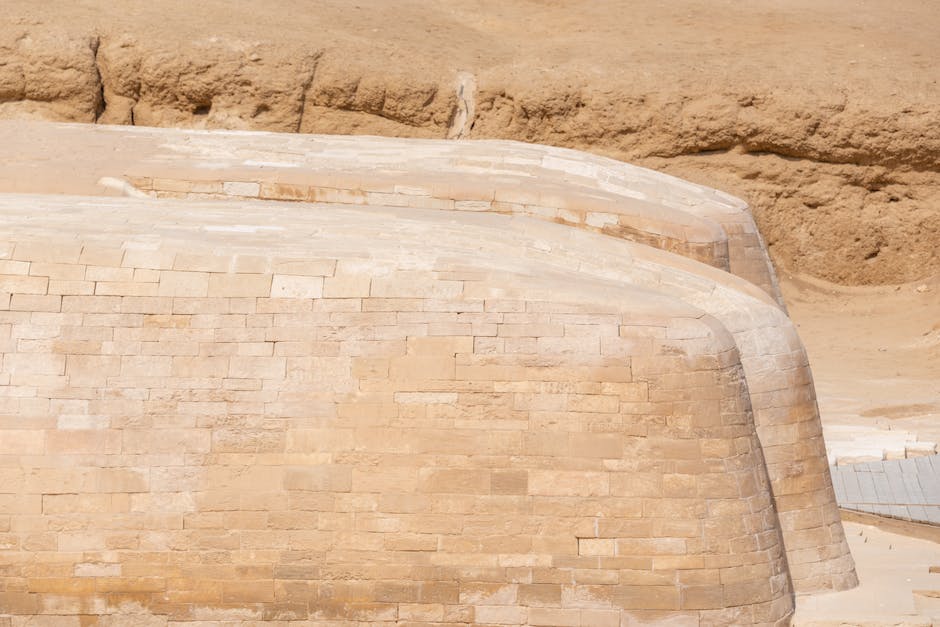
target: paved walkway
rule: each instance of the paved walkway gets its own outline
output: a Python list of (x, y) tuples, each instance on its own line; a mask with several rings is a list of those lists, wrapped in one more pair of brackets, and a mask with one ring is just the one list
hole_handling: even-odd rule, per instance
[(854, 424), (825, 424), (823, 428), (829, 463), (841, 466), (846, 465), (855, 465), (867, 462), (880, 462), (886, 459), (902, 459), (937, 454), (937, 443), (933, 441), (919, 441), (917, 433), (895, 428), (889, 430), (879, 427), (856, 423)]
[(831, 467), (834, 488), (838, 504), (842, 508), (907, 520), (940, 525), (940, 454), (912, 458), (861, 463)]

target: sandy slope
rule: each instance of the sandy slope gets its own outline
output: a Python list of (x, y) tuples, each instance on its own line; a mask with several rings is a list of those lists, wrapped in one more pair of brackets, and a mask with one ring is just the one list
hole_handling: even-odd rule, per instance
[(845, 284), (875, 284), (913, 280), (940, 272), (940, 65), (940, 4), (921, 0), (757, 0), (745, 3), (710, 0), (568, 2), (545, 0), (342, 0), (249, 2), (162, 0), (107, 3), (97, 0), (4, 0), (0, 18), (0, 116), (163, 125), (252, 128), (286, 131), (512, 138), (581, 148), (645, 164), (742, 195), (751, 202), (778, 266)]
[(871, 438), (853, 427), (873, 428), (885, 431), (908, 432), (914, 439), (940, 443), (940, 278), (894, 286), (868, 287), (844, 287), (806, 278), (793, 277), (784, 273), (781, 277), (781, 285), (792, 317), (807, 348), (813, 370), (821, 416), (826, 427), (836, 432), (827, 434), (828, 447), (845, 449), (837, 440), (869, 440), (877, 446), (891, 439), (885, 435)]

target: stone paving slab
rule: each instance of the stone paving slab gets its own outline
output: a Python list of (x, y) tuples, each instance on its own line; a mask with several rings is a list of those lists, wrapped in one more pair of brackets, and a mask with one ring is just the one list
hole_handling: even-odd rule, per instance
[(830, 467), (837, 501), (841, 508), (929, 524), (940, 524), (940, 454), (915, 458), (886, 460), (878, 462), (868, 462)]

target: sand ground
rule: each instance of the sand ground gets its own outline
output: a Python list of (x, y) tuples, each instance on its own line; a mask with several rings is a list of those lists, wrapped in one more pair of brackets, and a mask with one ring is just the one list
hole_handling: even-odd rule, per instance
[[(822, 419), (830, 448), (839, 444), (838, 440), (869, 438), (873, 435), (852, 427), (888, 431), (906, 431), (913, 438), (926, 442), (940, 442), (940, 278), (892, 286), (845, 287), (781, 272), (781, 285), (791, 316), (795, 321), (810, 357)], [(892, 438), (875, 436), (874, 445)]]
[(845, 521), (845, 529), (861, 584), (854, 589), (841, 592), (797, 598), (797, 607), (793, 622), (794, 627), (926, 627), (934, 625), (940, 617), (940, 599), (927, 594), (940, 589), (940, 573), (929, 572), (931, 567), (940, 566), (940, 544), (893, 533), (868, 525)]

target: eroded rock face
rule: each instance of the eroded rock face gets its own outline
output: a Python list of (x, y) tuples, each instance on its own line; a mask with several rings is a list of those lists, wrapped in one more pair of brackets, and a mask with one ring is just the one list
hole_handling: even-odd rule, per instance
[(805, 21), (806, 7), (758, 1), (725, 13), (693, 0), (671, 4), (578, 7), (478, 2), (453, 3), (320, 2), (310, 6), (277, 0), (264, 12), (211, 0), (195, 8), (166, 0), (124, 14), (73, 3), (8, 0), (0, 30), (0, 112), (1, 116), (146, 125), (433, 137), (505, 138), (573, 147), (648, 165), (748, 197), (775, 261), (787, 269), (845, 283), (877, 283), (910, 280), (938, 272), (940, 130), (936, 32), (940, 26), (938, 8), (915, 2), (856, 10), (836, 0), (812, 4), (820, 19)]
[[(1, 124), (4, 170), (0, 191), (58, 195), (0, 194), (0, 321), (6, 328), (0, 376), (10, 426), (1, 467), (11, 497), (10, 576), (27, 588), (5, 597), (10, 614), (128, 614), (160, 620), (302, 620), (590, 625), (671, 620), (710, 624), (775, 624), (789, 619), (794, 595), (852, 587), (857, 581), (835, 505), (806, 354), (769, 281), (760, 288), (733, 273), (733, 254), (698, 261), (677, 245), (709, 236), (746, 255), (737, 267), (747, 279), (771, 271), (761, 247), (748, 248), (744, 203), (700, 186), (571, 151), (506, 142), (456, 142), (136, 129), (87, 125)], [(33, 576), (26, 565), (46, 560), (74, 579)], [(606, 233), (586, 216), (614, 216), (633, 228)], [(85, 148), (80, 163), (60, 157), (71, 144)], [(678, 240), (659, 249), (643, 228)], [(104, 198), (97, 193), (128, 193), (159, 198)], [(62, 608), (62, 585), (67, 585), (75, 608)], [(542, 215), (524, 202), (526, 193), (540, 199)], [(577, 221), (587, 197), (596, 204)]]

